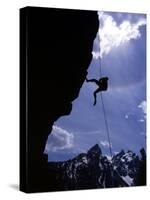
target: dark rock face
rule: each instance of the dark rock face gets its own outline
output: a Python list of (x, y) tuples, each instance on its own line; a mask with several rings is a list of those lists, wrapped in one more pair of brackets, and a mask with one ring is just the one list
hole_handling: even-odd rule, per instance
[(144, 148), (143, 148), (140, 150), (141, 156), (139, 167), (138, 174), (140, 174), (136, 177), (135, 181), (135, 185), (139, 185), (137, 186), (144, 185), (142, 186), (146, 185), (147, 180), (146, 179), (146, 153)]
[(81, 88), (86, 76), (88, 67), (92, 58), (92, 54), (93, 42), (97, 34), (99, 23), (97, 13), (96, 11), (89, 11), (41, 8), (34, 8), (26, 8), (27, 16), (27, 29), (28, 33), (27, 37), (28, 43), (27, 47), (28, 55), (28, 96), (29, 100), (28, 105), (28, 150), (27, 148), (28, 156), (28, 183), (29, 187), (28, 191), (41, 191), (53, 184), (51, 180), (47, 178), (47, 158), (43, 154), (47, 138), (51, 131), (53, 123), (61, 116), (70, 114), (72, 107), (72, 101), (78, 97), (80, 89)]
[[(141, 167), (145, 162), (142, 157), (141, 159), (134, 153), (131, 151), (126, 152), (122, 151), (114, 156), (111, 161), (105, 156), (103, 156), (100, 147), (97, 145), (95, 145), (86, 153), (79, 154), (78, 156), (70, 160), (63, 162), (49, 162), (49, 172), (55, 177), (54, 182), (54, 186), (55, 186), (54, 190), (67, 190), (84, 189), (101, 188), (122, 187), (126, 187), (140, 185), (145, 185), (147, 182), (137, 182), (141, 175), (144, 171), (141, 171)], [(146, 168), (145, 171), (146, 174)]]

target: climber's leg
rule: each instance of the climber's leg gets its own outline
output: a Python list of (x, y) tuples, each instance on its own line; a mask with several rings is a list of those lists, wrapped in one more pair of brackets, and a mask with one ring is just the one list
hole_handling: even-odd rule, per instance
[(94, 104), (93, 105), (95, 106), (97, 102), (97, 98), (96, 94), (101, 91), (102, 91), (101, 88), (98, 88), (98, 89), (94, 91), (93, 96), (94, 94)]

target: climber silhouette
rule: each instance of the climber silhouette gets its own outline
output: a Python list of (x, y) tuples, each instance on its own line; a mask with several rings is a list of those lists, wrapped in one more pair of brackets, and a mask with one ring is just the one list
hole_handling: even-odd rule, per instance
[(106, 91), (108, 87), (108, 79), (109, 81), (108, 77), (103, 77), (98, 80), (94, 79), (87, 79), (86, 77), (86, 81), (88, 82), (92, 82), (96, 83), (97, 86), (98, 84), (98, 88), (94, 91), (93, 96), (94, 94), (94, 104), (93, 104), (95, 107), (97, 100), (97, 96), (96, 95), (97, 93), (102, 91)]

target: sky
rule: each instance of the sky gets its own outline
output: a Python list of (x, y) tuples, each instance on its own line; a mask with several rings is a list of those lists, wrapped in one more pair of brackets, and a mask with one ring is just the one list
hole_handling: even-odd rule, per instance
[[(102, 93), (106, 115), (110, 136), (112, 151), (114, 155), (123, 149), (126, 151), (131, 150), (138, 154), (142, 147), (146, 148), (146, 15), (142, 14), (107, 12), (98, 12), (99, 19), (100, 23), (98, 32), (93, 44), (93, 58), (89, 67), (87, 78), (89, 79), (94, 78), (98, 79), (102, 76), (109, 76), (108, 90)], [(109, 155), (109, 147), (104, 116), (100, 94), (97, 95), (97, 102), (96, 106), (93, 106), (94, 99), (92, 94), (98, 87), (93, 83), (88, 83), (85, 81), (80, 91), (79, 97), (73, 101), (73, 107), (70, 115), (61, 117), (54, 123), (52, 132), (49, 136), (45, 147), (45, 151), (48, 155), (49, 161), (63, 161), (72, 158), (80, 153), (87, 152), (89, 148), (98, 143), (104, 155)], [(100, 71), (99, 58), (101, 61), (101, 74)]]

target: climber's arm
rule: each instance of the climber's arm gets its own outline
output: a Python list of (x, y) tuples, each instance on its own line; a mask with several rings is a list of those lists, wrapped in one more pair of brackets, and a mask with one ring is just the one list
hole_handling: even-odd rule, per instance
[(89, 82), (93, 82), (97, 84), (98, 86), (99, 82), (95, 79), (87, 79), (86, 77), (86, 81)]

